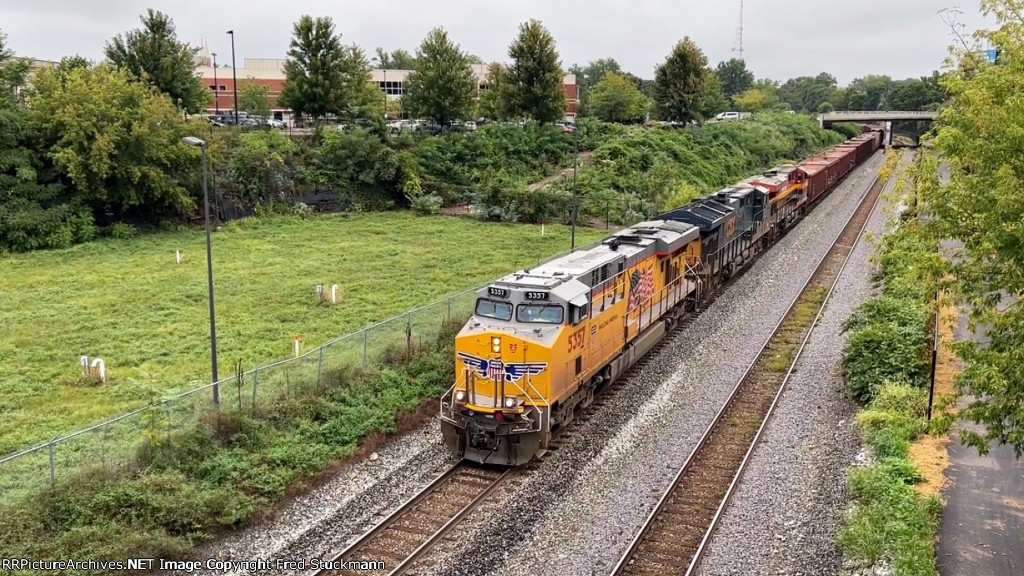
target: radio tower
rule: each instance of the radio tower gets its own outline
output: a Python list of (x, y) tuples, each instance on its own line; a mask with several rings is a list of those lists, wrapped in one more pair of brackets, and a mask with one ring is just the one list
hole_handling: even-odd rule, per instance
[(736, 44), (732, 51), (739, 53), (739, 59), (743, 60), (743, 54), (744, 50), (743, 45), (743, 27), (744, 23), (743, 19), (744, 13), (744, 4), (743, 0), (740, 0), (739, 20), (736, 32)]

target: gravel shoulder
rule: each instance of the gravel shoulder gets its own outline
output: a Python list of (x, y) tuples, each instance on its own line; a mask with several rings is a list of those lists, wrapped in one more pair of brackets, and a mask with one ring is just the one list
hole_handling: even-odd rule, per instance
[[(456, 544), (442, 546), (437, 571), (446, 574), (600, 574), (609, 571), (755, 355), (760, 343), (768, 337), (851, 213), (882, 162), (880, 154), (861, 167), (697, 317), (670, 337), (664, 346), (597, 402), (601, 404), (559, 437), (560, 446), (520, 482), (515, 482), (486, 514), (475, 515), (445, 539)], [(412, 432), (389, 439), (378, 451), (379, 458), (341, 464), (332, 478), (314, 490), (281, 506), (274, 518), (202, 545), (194, 555), (196, 559), (220, 558), (237, 560), (326, 557), (340, 550), (455, 462), (442, 447), (436, 420)]]
[[(775, 410), (709, 545), (697, 573), (703, 576), (766, 574), (779, 575), (834, 575), (840, 573), (841, 557), (835, 538), (848, 497), (845, 471), (855, 460), (860, 449), (859, 430), (855, 420), (857, 405), (848, 399), (841, 371), (842, 350), (845, 343), (843, 324), (855, 309), (875, 293), (870, 260), (876, 245), (863, 237), (855, 248)], [(887, 225), (882, 200), (866, 224), (868, 233), (881, 234)]]
[[(277, 558), (293, 560), (332, 556), (369, 529), (387, 514), (428, 484), (455, 461), (440, 443), (440, 429), (436, 420), (411, 432), (390, 438), (376, 452), (377, 457), (342, 463), (329, 480), (308, 493), (290, 500), (279, 508), (273, 518), (206, 543), (197, 548), (194, 559), (204, 561), (211, 558), (242, 560), (266, 559), (273, 565)], [(231, 572), (203, 570), (192, 572), (168, 572), (175, 575), (206, 576), (232, 574), (255, 574), (249, 571)], [(296, 572), (274, 570), (275, 574), (289, 575)]]
[(672, 335), (664, 347), (643, 362), (642, 369), (634, 370), (588, 417), (559, 438), (560, 447), (507, 500), (502, 513), (469, 522), (450, 538), (462, 544), (440, 561), (434, 574), (549, 574), (589, 576), (608, 572), (628, 545), (632, 537), (758, 351), (759, 345), (769, 336), (855, 208), (883, 161), (880, 154), (852, 175), (816, 209), (689, 324)]

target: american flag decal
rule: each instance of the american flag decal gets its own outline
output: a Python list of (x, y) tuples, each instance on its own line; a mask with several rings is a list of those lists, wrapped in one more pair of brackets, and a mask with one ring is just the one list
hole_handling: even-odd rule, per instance
[(653, 279), (653, 268), (643, 271), (635, 270), (630, 277), (630, 285), (631, 287), (628, 310), (631, 311), (649, 300), (653, 295), (654, 284)]

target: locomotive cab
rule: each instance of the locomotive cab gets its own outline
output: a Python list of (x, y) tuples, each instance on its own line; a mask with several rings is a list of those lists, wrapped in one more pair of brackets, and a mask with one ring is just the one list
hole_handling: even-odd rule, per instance
[(561, 279), (520, 273), (488, 287), (478, 293), (473, 316), (456, 337), (456, 383), (442, 404), (442, 432), (447, 446), (468, 459), (484, 463), (517, 465), (525, 463), (546, 445), (546, 437), (538, 432), (547, 428), (544, 421), (552, 380), (563, 375), (565, 368), (553, 362), (553, 350), (567, 340), (566, 331), (587, 319), (589, 307), (588, 287), (573, 279)]

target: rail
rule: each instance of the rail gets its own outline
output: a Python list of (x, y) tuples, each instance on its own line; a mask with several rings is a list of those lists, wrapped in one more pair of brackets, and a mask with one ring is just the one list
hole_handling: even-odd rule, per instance
[[(686, 565), (685, 576), (693, 574), (748, 462), (759, 442), (764, 431), (820, 317), (828, 300), (833, 293), (857, 243), (864, 234), (869, 219), (880, 199), (882, 184), (877, 174), (866, 190), (861, 202), (818, 263), (799, 294), (794, 298), (786, 312), (737, 383), (709, 426), (649, 515), (612, 571), (612, 576), (619, 576), (631, 572), (641, 558), (641, 548), (668, 507), (668, 503), (675, 497), (684, 477), (693, 468), (712, 438), (719, 432), (724, 417), (734, 406), (754, 372), (756, 366), (762, 361), (793, 312), (826, 267), (837, 248), (848, 248), (839, 242), (857, 218), (864, 214), (864, 219), (829, 287), (785, 374), (740, 462), (712, 517), (703, 531), (703, 536)], [(672, 561), (678, 567), (683, 567), (676, 561)], [(678, 556), (685, 558), (685, 553)]]
[[(392, 576), (402, 574), (434, 547), (456, 526), (487, 500), (493, 492), (517, 471), (511, 468), (499, 472), (459, 463), (454, 465), (339, 553), (330, 558), (330, 564), (358, 560), (363, 552), (370, 552), (367, 561), (379, 561), (379, 557), (389, 557), (399, 563), (393, 568), (379, 572)], [(316, 571), (313, 576), (324, 576), (348, 573), (347, 571), (327, 568)], [(438, 503), (459, 502), (459, 497), (464, 504), (458, 506), (453, 515)], [(443, 524), (431, 531), (424, 532), (422, 527), (437, 523), (440, 518)], [(401, 534), (401, 538), (395, 538), (392, 533)]]

